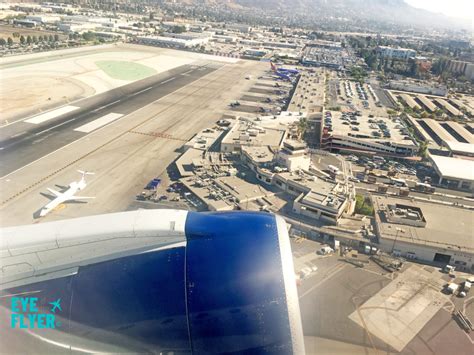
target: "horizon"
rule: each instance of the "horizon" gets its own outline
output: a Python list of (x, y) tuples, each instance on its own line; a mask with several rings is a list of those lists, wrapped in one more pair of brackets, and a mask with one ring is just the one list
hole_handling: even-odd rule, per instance
[(438, 13), (451, 17), (467, 20), (473, 20), (474, 7), (474, 3), (470, 0), (452, 0), (448, 2), (441, 0), (403, 0), (408, 4), (416, 8), (427, 10), (431, 12)]

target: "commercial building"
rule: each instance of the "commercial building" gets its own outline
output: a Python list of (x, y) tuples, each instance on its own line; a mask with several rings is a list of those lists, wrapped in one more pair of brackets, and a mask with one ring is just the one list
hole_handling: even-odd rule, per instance
[(19, 26), (23, 27), (32, 28), (36, 27), (37, 23), (37, 22), (29, 20), (15, 19), (13, 20), (13, 24)]
[(456, 157), (474, 157), (474, 144), (470, 143), (466, 143), (450, 141), (447, 141), (446, 144), (451, 153), (450, 155)]
[(394, 198), (385, 196), (373, 195), (372, 200), (375, 212), (376, 233), (380, 247), (383, 251), (409, 259), (432, 263), (437, 266), (454, 265), (458, 270), (474, 272), (474, 229), (472, 223), (474, 219), (474, 210), (425, 202), (416, 202), (406, 199)]
[(293, 204), (293, 211), (306, 217), (326, 222), (332, 224), (337, 225), (338, 220), (342, 217), (343, 213), (348, 212), (349, 200), (347, 197), (337, 191), (337, 186), (327, 182), (319, 181), (319, 185), (317, 190), (311, 190), (305, 194), (303, 193), (296, 198)]
[(137, 42), (147, 45), (159, 46), (163, 46), (175, 48), (190, 48), (202, 45), (208, 42), (210, 38), (209, 36), (204, 36), (174, 35), (173, 37), (159, 36), (137, 36)]
[(450, 188), (472, 191), (474, 191), (474, 160), (449, 157), (435, 155), (431, 155), (430, 158), (433, 163), (434, 168), (439, 177), (438, 184)]
[(279, 188), (289, 194), (295, 196), (292, 212), (319, 221), (331, 224), (336, 225), (344, 213), (351, 214), (356, 203), (345, 193), (344, 188), (340, 183), (320, 178), (308, 171), (300, 170), (294, 173), (292, 172), (284, 172), (276, 174), (274, 178), (274, 184)]
[(59, 16), (47, 15), (28, 15), (27, 17), (26, 15), (26, 20), (35, 22), (41, 24), (53, 24), (57, 23), (61, 21), (61, 19)]
[(324, 125), (321, 143), (321, 148), (336, 152), (342, 151), (349, 152), (358, 152), (375, 153), (390, 156), (412, 156), (416, 155), (418, 151), (418, 147), (410, 136), (408, 131), (399, 118), (391, 119), (382, 117), (370, 118), (366, 116), (351, 119), (343, 117), (340, 112), (333, 112), (331, 125)]
[(410, 58), (414, 58), (416, 55), (416, 51), (411, 49), (401, 48), (396, 48), (385, 46), (380, 46), (378, 47), (377, 48), (377, 52), (380, 56), (388, 58), (401, 59), (406, 60)]
[(297, 49), (299, 44), (287, 42), (269, 41), (263, 41), (262, 43), (263, 47), (271, 49)]
[(226, 24), (226, 29), (230, 31), (245, 33), (248, 33), (252, 32), (252, 27), (248, 25), (242, 24)]
[(288, 140), (283, 143), (283, 148), (278, 152), (277, 157), (277, 162), (281, 165), (285, 167), (289, 172), (294, 171), (302, 169), (308, 171), (310, 166), (310, 158), (307, 154), (306, 148), (306, 144), (304, 143), (292, 140)]
[(447, 70), (453, 73), (461, 75), (464, 75), (467, 79), (472, 80), (474, 79), (474, 63), (462, 61), (450, 60), (447, 66)]
[(446, 86), (442, 84), (436, 84), (425, 82), (421, 82), (410, 80), (391, 80), (388, 85), (388, 88), (393, 90), (413, 92), (422, 94), (442, 96), (446, 96), (448, 91)]
[(58, 29), (61, 31), (68, 33), (76, 32), (79, 33), (90, 31), (92, 31), (100, 27), (100, 24), (96, 23), (88, 22), (63, 22), (58, 24)]
[(240, 153), (243, 146), (267, 146), (278, 151), (282, 145), (286, 133), (286, 129), (267, 128), (245, 120), (238, 120), (227, 133), (221, 142), (221, 152), (228, 153), (236, 152)]
[(323, 48), (328, 49), (338, 50), (339, 51), (343, 49), (341, 42), (328, 41), (324, 40), (315, 40), (306, 44), (307, 47)]
[(160, 25), (165, 29), (171, 29), (175, 27), (184, 27), (187, 32), (191, 26), (187, 23), (170, 21), (165, 21)]

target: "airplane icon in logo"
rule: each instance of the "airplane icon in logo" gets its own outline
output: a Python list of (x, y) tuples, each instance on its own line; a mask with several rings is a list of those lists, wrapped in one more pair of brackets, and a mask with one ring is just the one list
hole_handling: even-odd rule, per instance
[(61, 299), (57, 299), (56, 301), (50, 302), (48, 303), (51, 304), (53, 306), (51, 310), (54, 314), (57, 308), (58, 309), (61, 311), (62, 311), (62, 309), (60, 303)]

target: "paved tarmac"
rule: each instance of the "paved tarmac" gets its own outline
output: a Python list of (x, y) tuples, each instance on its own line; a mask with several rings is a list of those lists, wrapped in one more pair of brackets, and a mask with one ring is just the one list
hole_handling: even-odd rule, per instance
[[(216, 69), (217, 65), (209, 66), (184, 65), (180, 67), (98, 95), (75, 102), (66, 107), (78, 108), (72, 111), (36, 124), (34, 117), (44, 117), (44, 113), (28, 119), (16, 122), (0, 129), (0, 149), (2, 156), (0, 163), (0, 176), (4, 177), (14, 171), (70, 143), (90, 133), (90, 129), (102, 127), (100, 122), (84, 128), (85, 124), (90, 123), (105, 116), (117, 119), (129, 114), (146, 105), (177, 90), (182, 87), (210, 73)], [(54, 116), (55, 108), (50, 115)], [(110, 113), (116, 115), (111, 117)]]

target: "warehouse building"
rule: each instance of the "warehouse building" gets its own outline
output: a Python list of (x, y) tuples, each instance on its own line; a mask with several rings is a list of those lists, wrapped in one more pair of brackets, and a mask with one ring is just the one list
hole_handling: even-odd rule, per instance
[(455, 266), (458, 271), (474, 272), (474, 230), (472, 222), (474, 218), (474, 211), (457, 207), (424, 202), (415, 202), (410, 200), (374, 195), (372, 199), (375, 212), (376, 233), (381, 250), (412, 260), (418, 260), (438, 266), (451, 265)]

